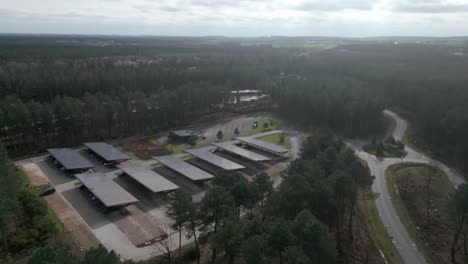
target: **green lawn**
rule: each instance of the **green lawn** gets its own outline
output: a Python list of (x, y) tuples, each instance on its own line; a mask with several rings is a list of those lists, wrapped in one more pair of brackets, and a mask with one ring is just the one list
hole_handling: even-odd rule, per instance
[[(252, 135), (261, 133), (269, 131), (276, 130), (277, 129), (277, 125), (269, 119), (263, 118), (262, 118), (258, 120), (258, 124), (256, 128), (250, 132), (249, 131), (248, 135)], [(268, 125), (269, 126), (265, 128), (264, 125), (266, 122)]]
[(281, 135), (283, 135), (283, 133), (276, 133), (278, 134), (274, 134), (263, 137), (257, 138), (260, 140), (284, 146), (288, 148), (290, 147), (289, 137), (285, 135), (284, 134), (283, 141), (282, 143), (281, 140)]
[[(448, 214), (447, 205), (447, 196), (454, 191), (454, 187), (448, 178), (446, 174), (436, 169), (432, 177), (432, 181), (429, 188), (431, 195), (431, 206), (432, 212), (428, 219), (426, 215), (425, 196), (427, 198), (426, 185), (430, 169), (427, 165), (412, 165), (410, 164), (405, 166), (395, 165), (389, 168), (386, 173), (387, 186), (399, 218), (414, 241), (417, 243), (418, 247), (424, 254), (429, 263), (440, 263), (440, 259), (449, 259), (449, 248), (440, 249), (440, 244), (450, 244), (451, 238), (451, 231), (449, 227), (451, 224), (451, 219)], [(404, 190), (408, 188), (407, 192)]]

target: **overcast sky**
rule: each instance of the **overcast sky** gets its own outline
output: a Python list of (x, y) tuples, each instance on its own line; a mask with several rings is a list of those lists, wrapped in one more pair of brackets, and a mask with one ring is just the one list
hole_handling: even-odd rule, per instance
[(213, 35), (236, 36), (269, 36), (273, 35), (296, 36), (350, 36), (354, 37), (371, 36), (407, 35), (428, 36), (453, 36), (468, 35), (468, 0), (285, 0), (0, 0), (0, 33), (49, 33), (94, 34), (145, 35), (177, 35), (200, 36)]

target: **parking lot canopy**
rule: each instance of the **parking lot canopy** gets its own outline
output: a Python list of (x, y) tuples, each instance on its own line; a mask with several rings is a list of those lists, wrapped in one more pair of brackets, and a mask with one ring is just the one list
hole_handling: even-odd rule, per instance
[(288, 149), (285, 148), (277, 145), (260, 140), (255, 139), (251, 137), (238, 137), (235, 139), (237, 139), (253, 147), (271, 152), (276, 154), (281, 155), (288, 153)]
[(238, 146), (234, 145), (235, 142), (231, 141), (229, 142), (212, 143), (212, 145), (217, 147), (226, 151), (256, 162), (257, 162), (267, 161), (271, 159), (265, 156), (248, 150)]
[(169, 156), (165, 156), (153, 157), (153, 158), (165, 166), (177, 172), (194, 181), (205, 180), (210, 179), (214, 177), (213, 175), (180, 159), (171, 155), (167, 155)]
[(84, 143), (85, 146), (105, 160), (110, 162), (113, 161), (121, 161), (130, 159), (128, 156), (112, 146), (106, 143), (102, 142), (94, 142), (90, 143)]
[(130, 204), (138, 202), (138, 199), (136, 198), (128, 192), (115, 182), (109, 177), (102, 173), (86, 173), (84, 174), (77, 174), (75, 175), (78, 180), (95, 196), (107, 207), (110, 207)]
[(206, 148), (192, 149), (186, 150), (184, 151), (196, 157), (225, 170), (231, 171), (235, 170), (244, 169), (245, 167), (241, 165), (224, 158), (214, 154), (211, 151), (212, 147), (208, 147)]
[(72, 149), (66, 148), (57, 148), (53, 149), (47, 149), (47, 150), (52, 156), (55, 159), (67, 170), (82, 170), (92, 168), (94, 167), (94, 165), (84, 157), (76, 151)]
[(116, 166), (129, 176), (147, 188), (154, 193), (171, 191), (179, 188), (178, 186), (155, 172), (149, 167), (143, 165), (133, 164), (126, 164)]

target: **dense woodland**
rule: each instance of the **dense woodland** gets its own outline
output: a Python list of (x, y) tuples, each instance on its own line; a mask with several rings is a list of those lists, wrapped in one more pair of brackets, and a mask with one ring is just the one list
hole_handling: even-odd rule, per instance
[(194, 118), (220, 109), (230, 90), (243, 89), (262, 89), (271, 93), (281, 106), (281, 112), (306, 126), (317, 125), (327, 126), (344, 135), (366, 135), (381, 130), (380, 111), (387, 107), (405, 111), (415, 126), (419, 141), (429, 145), (440, 154), (464, 167), (467, 163), (468, 140), (465, 136), (468, 131), (466, 75), (468, 64), (467, 48), (461, 41), (455, 45), (443, 45), (442, 40), (437, 40), (437, 45), (378, 43), (371, 40), (342, 45), (331, 49), (303, 48), (274, 48), (269, 44), (241, 46), (238, 41), (221, 38), (154, 38), (58, 37), (1, 36), (0, 41), (0, 137), (13, 157), (43, 150), (47, 146), (73, 146), (85, 140), (115, 138), (154, 132), (189, 123)]
[[(184, 125), (206, 114), (221, 111), (232, 89), (263, 89), (279, 104), (279, 112), (288, 119), (306, 127), (326, 127), (339, 135), (362, 136), (379, 133), (381, 129), (381, 111), (388, 107), (405, 112), (413, 123), (419, 140), (429, 145), (440, 154), (463, 167), (467, 166), (468, 142), (468, 97), (467, 82), (468, 57), (464, 46), (374, 43), (370, 42), (341, 45), (331, 49), (277, 48), (266, 44), (245, 46), (235, 42), (197, 39), (156, 40), (160, 44), (132, 39), (112, 41), (108, 38), (92, 40), (82, 37), (76, 41), (60, 41), (55, 37), (0, 37), (0, 138), (12, 158), (42, 151), (47, 147), (75, 146), (83, 141), (120, 138), (129, 136), (151, 134), (173, 127)], [(302, 158), (292, 163), (283, 175), (284, 181), (278, 190), (267, 189), (264, 176), (258, 176), (256, 182), (248, 183), (236, 174), (217, 178), (201, 204), (191, 204), (181, 192), (175, 198), (171, 212), (176, 224), (175, 228), (188, 235), (195, 229), (202, 231), (196, 253), (210, 251), (213, 258), (230, 263), (242, 258), (246, 263), (268, 263), (272, 261), (288, 263), (332, 263), (337, 260), (348, 261), (355, 255), (347, 251), (355, 238), (353, 220), (357, 192), (366, 188), (372, 182), (368, 172), (358, 161), (351, 151), (329, 133), (317, 132), (305, 143)], [(1, 199), (2, 250), (18, 254), (11, 245), (19, 245), (18, 249), (40, 247), (54, 230), (42, 229), (48, 220), (39, 199), (34, 199), (33, 190), (11, 180), (17, 172), (2, 162), (0, 188), (13, 188), (19, 191), (7, 199)], [(17, 240), (11, 239), (18, 234), (5, 232), (10, 215), (24, 215), (29, 221), (18, 221), (18, 230), (30, 230)], [(69, 252), (46, 248), (35, 254), (37, 258), (69, 257)], [(26, 208), (35, 203), (41, 210), (32, 212)], [(89, 254), (99, 257), (104, 253), (98, 249)], [(160, 261), (170, 260), (168, 255)]]

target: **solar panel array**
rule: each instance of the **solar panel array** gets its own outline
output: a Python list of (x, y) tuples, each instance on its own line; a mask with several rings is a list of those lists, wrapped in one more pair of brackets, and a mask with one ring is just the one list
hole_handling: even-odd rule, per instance
[(54, 149), (47, 149), (48, 152), (67, 170), (73, 170), (93, 168), (94, 166), (93, 164), (80, 154), (74, 150), (67, 148), (56, 148)]
[(288, 152), (288, 149), (285, 148), (277, 145), (260, 140), (255, 139), (251, 137), (239, 137), (235, 139), (237, 139), (248, 144), (253, 146), (256, 147), (270, 151), (274, 153), (280, 154), (284, 154)]
[(206, 148), (192, 149), (186, 150), (184, 151), (196, 157), (214, 165), (228, 171), (243, 169), (246, 167), (216, 155), (211, 152), (212, 147), (208, 147)]
[(91, 192), (107, 207), (111, 207), (121, 205), (126, 205), (140, 201), (128, 192), (106, 175), (102, 173), (87, 173), (85, 174), (75, 174), (76, 178)]
[(177, 172), (194, 181), (205, 180), (211, 179), (215, 176), (190, 164), (172, 155), (167, 155), (169, 156), (165, 156), (153, 157), (153, 158), (162, 164)]
[(119, 161), (131, 159), (129, 157), (117, 149), (110, 145), (106, 143), (102, 142), (93, 142), (91, 143), (84, 143), (85, 147), (86, 146), (95, 153), (107, 161)]
[(259, 154), (234, 145), (234, 144), (233, 140), (229, 142), (212, 143), (212, 145), (222, 149), (226, 151), (230, 152), (243, 157), (250, 160), (257, 162), (267, 161), (271, 159), (267, 157)]
[(123, 165), (116, 166), (120, 169), (125, 173), (153, 192), (155, 193), (159, 192), (163, 192), (175, 190), (179, 188), (178, 186), (155, 172), (150, 168), (146, 166), (134, 164), (127, 164)]

